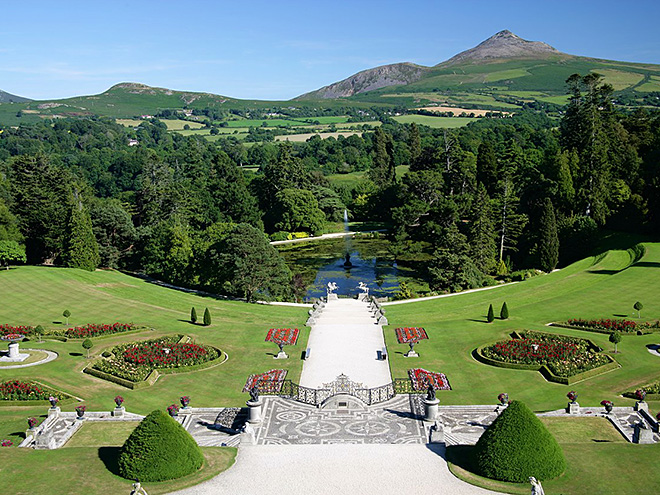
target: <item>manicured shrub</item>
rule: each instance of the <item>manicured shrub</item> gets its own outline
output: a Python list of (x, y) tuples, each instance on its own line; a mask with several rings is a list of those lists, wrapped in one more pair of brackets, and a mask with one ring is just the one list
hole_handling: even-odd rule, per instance
[(62, 316), (64, 316), (66, 320), (66, 325), (68, 326), (69, 317), (71, 316), (71, 312), (67, 309), (62, 313)]
[(505, 320), (509, 318), (509, 311), (506, 302), (504, 302), (501, 309), (500, 314), (500, 319)]
[(112, 356), (112, 353), (109, 351), (103, 351), (102, 354), (103, 357), (108, 358)]
[(197, 315), (195, 307), (192, 307), (191, 310), (190, 319), (191, 323), (195, 324), (197, 321)]
[(481, 475), (489, 478), (512, 482), (526, 482), (531, 475), (540, 480), (550, 479), (558, 476), (566, 469), (566, 463), (561, 449), (555, 439), (542, 423), (526, 405), (519, 401), (512, 401), (480, 438), (475, 447), (474, 454), (475, 467)]
[(494, 321), (494, 312), (492, 304), (490, 304), (488, 310), (487, 316), (487, 320), (490, 324), (491, 323)]
[(138, 479), (143, 482), (152, 482), (176, 479), (193, 473), (201, 467), (204, 460), (201, 450), (190, 434), (177, 422), (171, 418), (163, 411), (155, 410), (143, 419), (131, 434), (122, 447), (118, 457), (119, 474), (126, 479)]
[(634, 309), (638, 311), (638, 317), (642, 318), (641, 317), (641, 311), (643, 308), (643, 304), (639, 301), (637, 301), (633, 306)]
[(89, 358), (89, 351), (93, 346), (93, 342), (90, 340), (92, 339), (86, 339), (82, 342), (82, 346), (87, 352), (87, 358)]
[(210, 312), (208, 308), (206, 308), (203, 317), (203, 322), (204, 326), (208, 326), (211, 325), (211, 316)]
[(618, 343), (620, 343), (622, 339), (622, 337), (621, 332), (615, 331), (609, 335), (609, 340), (610, 342), (615, 344), (615, 351), (613, 352), (617, 353), (618, 351)]

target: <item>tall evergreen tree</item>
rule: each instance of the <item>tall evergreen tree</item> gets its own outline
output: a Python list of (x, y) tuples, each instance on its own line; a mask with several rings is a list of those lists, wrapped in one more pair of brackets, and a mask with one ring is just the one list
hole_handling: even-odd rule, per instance
[(383, 131), (379, 125), (376, 129), (373, 135), (372, 165), (368, 172), (368, 176), (376, 185), (381, 190), (385, 190), (396, 183), (396, 178), (395, 165), (393, 157), (393, 146), (392, 137)]
[(492, 211), (491, 202), (485, 187), (483, 183), (479, 183), (477, 193), (473, 203), (472, 216), (470, 227), (470, 248), (471, 256), (476, 266), (484, 273), (491, 273), (494, 269), (496, 260), (497, 250), (495, 239), (495, 231), (492, 216)]
[(410, 163), (412, 167), (416, 163), (420, 156), (422, 151), (421, 148), (421, 141), (420, 137), (419, 130), (415, 122), (410, 124), (408, 143), (409, 148), (410, 152)]
[(63, 259), (65, 266), (72, 268), (79, 268), (91, 271), (95, 270), (98, 266), (100, 262), (98, 246), (96, 239), (93, 232), (91, 219), (89, 214), (79, 198), (75, 198), (74, 202), (70, 215), (68, 232)]
[(484, 140), (479, 146), (477, 154), (476, 169), (476, 178), (478, 183), (482, 183), (486, 188), (489, 195), (494, 195), (497, 189), (497, 159), (492, 145), (488, 142)]
[(540, 230), (540, 241), (538, 246), (539, 264), (540, 268), (545, 272), (549, 272), (556, 268), (558, 263), (559, 251), (559, 242), (557, 224), (553, 205), (550, 198), (546, 198), (543, 207), (543, 212), (541, 217)]

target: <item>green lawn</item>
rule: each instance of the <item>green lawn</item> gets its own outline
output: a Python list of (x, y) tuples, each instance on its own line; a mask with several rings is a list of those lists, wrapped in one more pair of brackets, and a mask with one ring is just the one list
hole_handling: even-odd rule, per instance
[[(548, 382), (537, 371), (522, 371), (492, 367), (478, 362), (471, 355), (472, 350), (483, 344), (507, 338), (512, 330), (529, 329), (552, 332), (590, 339), (608, 351), (614, 350), (606, 335), (570, 329), (548, 328), (544, 324), (576, 317), (595, 318), (611, 318), (617, 315), (633, 316), (632, 304), (638, 300), (644, 303), (644, 319), (657, 319), (660, 315), (660, 300), (652, 296), (650, 287), (660, 287), (660, 244), (646, 244), (647, 253), (638, 264), (628, 267), (631, 259), (626, 251), (611, 251), (594, 266), (594, 258), (588, 258), (551, 274), (539, 276), (517, 284), (491, 290), (423, 302), (385, 307), (390, 325), (385, 331), (393, 377), (406, 377), (408, 368), (413, 366), (446, 373), (453, 390), (438, 393), (442, 402), (452, 404), (482, 404), (495, 403), (499, 392), (508, 392), (511, 398), (523, 400), (534, 410), (554, 410), (565, 406), (567, 392), (573, 388), (580, 394), (579, 401), (584, 405), (595, 405), (604, 399), (612, 400), (617, 405), (632, 405), (634, 400), (618, 397), (623, 392), (656, 380), (660, 377), (660, 358), (648, 352), (645, 345), (660, 342), (660, 334), (625, 335), (614, 358), (623, 366), (616, 370), (570, 386)], [(407, 347), (396, 342), (393, 329), (398, 326), (424, 326), (430, 338), (415, 346), (421, 357), (412, 361), (403, 357)], [(492, 303), (497, 313), (505, 300), (510, 312), (510, 319), (505, 321), (497, 319), (491, 324), (486, 323), (487, 307)], [(660, 403), (650, 403), (654, 411), (660, 408)]]
[[(608, 493), (620, 495), (634, 495), (642, 493), (652, 493), (648, 490), (653, 486), (660, 486), (660, 471), (655, 468), (655, 460), (660, 454), (660, 444), (648, 445), (636, 445), (627, 443), (605, 418), (541, 418), (544, 423), (559, 442), (567, 461), (567, 471), (556, 479), (543, 482), (545, 493), (552, 494), (586, 495), (596, 493)], [(447, 454), (451, 471), (460, 478), (481, 487), (503, 492), (524, 495), (530, 494), (530, 484), (505, 483), (484, 478), (474, 474), (469, 461), (471, 447), (449, 447)]]

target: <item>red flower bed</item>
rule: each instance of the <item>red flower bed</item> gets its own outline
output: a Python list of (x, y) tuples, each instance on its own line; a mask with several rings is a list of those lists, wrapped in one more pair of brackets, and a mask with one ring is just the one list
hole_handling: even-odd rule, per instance
[(10, 333), (0, 336), (1, 339), (7, 341), (16, 341), (21, 340), (26, 336), (23, 334)]
[(569, 319), (567, 323), (570, 326), (600, 329), (612, 332), (617, 331), (629, 333), (635, 332), (637, 328), (637, 322), (631, 320), (617, 319), (597, 319), (593, 320), (577, 319)]
[(271, 328), (268, 332), (265, 341), (269, 342), (273, 342), (279, 345), (295, 345), (297, 341), (299, 334), (299, 329), (296, 328), (292, 329), (291, 328), (275, 329)]
[(419, 368), (409, 369), (408, 372), (410, 378), (414, 389), (417, 390), (427, 390), (429, 382), (433, 385), (434, 389), (439, 390), (451, 390), (447, 377), (444, 373), (439, 373), (431, 372), (427, 370)]
[(265, 392), (276, 393), (282, 389), (283, 382), (287, 374), (287, 370), (281, 369), (274, 369), (262, 374), (254, 374), (249, 376), (243, 389), (243, 393), (248, 392), (256, 385), (260, 393), (267, 393)]
[(152, 368), (171, 368), (183, 366), (189, 366), (206, 362), (211, 360), (217, 357), (217, 352), (211, 348), (190, 343), (165, 343), (158, 341), (149, 341), (142, 343), (136, 344), (126, 349), (121, 355), (123, 360), (134, 365), (145, 365)]
[(23, 382), (19, 380), (12, 380), (4, 382), (0, 382), (0, 400), (48, 400), (51, 395), (59, 398), (59, 396), (52, 391), (46, 388), (30, 382)]
[(401, 328), (396, 328), (395, 331), (398, 342), (402, 344), (407, 343), (416, 343), (421, 340), (428, 339), (427, 333), (424, 328), (420, 327), (405, 327)]
[(11, 334), (16, 334), (29, 335), (33, 333), (35, 327), (27, 326), (13, 326), (6, 324), (2, 324), (0, 327), (0, 336)]
[(129, 331), (135, 329), (135, 325), (131, 323), (117, 323), (111, 324), (89, 324), (85, 326), (70, 328), (64, 332), (65, 336), (71, 338), (84, 338), (95, 337), (103, 335), (107, 335)]

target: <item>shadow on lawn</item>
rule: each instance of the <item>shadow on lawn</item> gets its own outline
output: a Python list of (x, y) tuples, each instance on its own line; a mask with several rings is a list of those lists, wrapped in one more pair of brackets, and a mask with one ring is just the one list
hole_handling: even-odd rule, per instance
[(98, 456), (108, 470), (115, 475), (119, 475), (118, 458), (121, 447), (100, 447), (98, 450)]
[(70, 352), (69, 355), (73, 357), (79, 357), (83, 356), (83, 354), (78, 352)]

